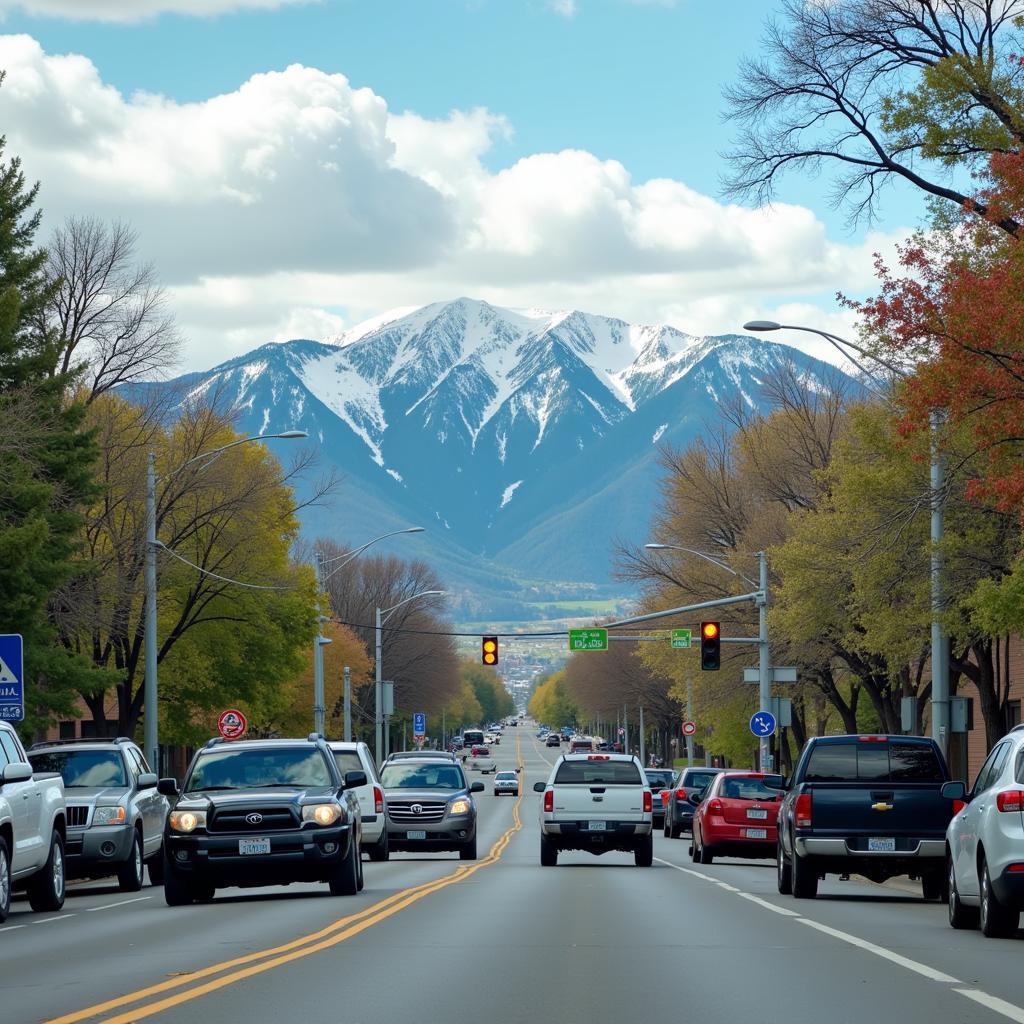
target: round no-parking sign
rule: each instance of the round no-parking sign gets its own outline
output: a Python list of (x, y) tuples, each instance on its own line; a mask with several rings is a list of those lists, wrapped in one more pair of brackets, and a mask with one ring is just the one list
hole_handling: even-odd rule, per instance
[(684, 736), (691, 736), (695, 734), (696, 730), (696, 724), (691, 721), (685, 721), (682, 725), (682, 732)]
[(229, 709), (222, 712), (218, 719), (218, 731), (225, 740), (236, 740), (243, 736), (247, 728), (247, 721), (243, 713), (236, 709)]

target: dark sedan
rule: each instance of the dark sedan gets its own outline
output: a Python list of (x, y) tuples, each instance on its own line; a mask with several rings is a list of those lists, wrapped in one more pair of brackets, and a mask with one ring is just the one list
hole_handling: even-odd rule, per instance
[(663, 830), (666, 838), (679, 838), (682, 832), (691, 832), (695, 809), (712, 781), (723, 769), (704, 767), (684, 768), (670, 790), (664, 816)]
[(645, 776), (653, 795), (652, 825), (654, 829), (663, 828), (665, 819), (665, 806), (660, 798), (661, 791), (670, 789), (673, 784), (676, 774), (672, 769), (645, 769)]

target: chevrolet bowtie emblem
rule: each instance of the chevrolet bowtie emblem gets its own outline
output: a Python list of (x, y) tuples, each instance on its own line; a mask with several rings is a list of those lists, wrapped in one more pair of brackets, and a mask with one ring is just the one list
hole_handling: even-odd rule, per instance
[(878, 811), (888, 811), (893, 809), (893, 804), (884, 802), (877, 802), (872, 805), (872, 809)]

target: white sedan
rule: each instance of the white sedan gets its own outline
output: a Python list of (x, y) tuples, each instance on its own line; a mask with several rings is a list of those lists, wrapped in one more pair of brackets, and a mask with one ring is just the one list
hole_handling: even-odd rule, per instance
[(490, 755), (478, 755), (471, 758), (470, 763), (471, 769), (479, 771), (484, 774), (491, 773), (495, 773), (497, 769), (495, 760)]
[(497, 771), (494, 780), (493, 789), (494, 795), (498, 796), (508, 793), (514, 796), (519, 796), (519, 777), (517, 771)]

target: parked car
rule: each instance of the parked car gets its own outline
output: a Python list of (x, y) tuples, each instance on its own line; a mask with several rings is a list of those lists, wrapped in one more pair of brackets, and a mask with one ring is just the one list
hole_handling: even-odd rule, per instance
[(519, 797), (519, 775), (518, 771), (497, 771), (494, 778), (493, 791), (494, 795), (499, 796), (503, 795), (507, 793), (515, 797)]
[(878, 883), (903, 873), (920, 879), (925, 900), (942, 900), (946, 893), (946, 833), (953, 811), (953, 800), (942, 792), (950, 777), (939, 746), (931, 738), (894, 735), (847, 735), (811, 738), (806, 745), (789, 784), (778, 815), (777, 876), (778, 892), (802, 898), (815, 898), (819, 879), (826, 875), (859, 873)]
[(9, 913), (12, 889), (27, 889), (30, 905), (35, 911), (56, 911), (62, 908), (65, 897), (65, 871), (64, 838), (66, 831), (66, 813), (63, 781), (57, 773), (35, 773), (15, 730), (6, 722), (0, 720), (0, 922), (5, 921)]
[(151, 883), (160, 884), (163, 878), (163, 830), (170, 805), (166, 797), (157, 791), (158, 776), (151, 771), (140, 748), (130, 738), (122, 737), (112, 740), (93, 739), (34, 743), (27, 756), (36, 772), (57, 772), (64, 781), (67, 829), (65, 847), (68, 877), (103, 877), (116, 874), (121, 891), (132, 892), (141, 890), (147, 866)]
[(672, 786), (676, 773), (670, 769), (645, 769), (644, 773), (652, 792), (653, 805), (652, 816), (652, 825), (655, 830), (663, 829), (665, 820), (666, 804), (662, 799), (662, 793), (666, 791)]
[(994, 747), (981, 769), (969, 793), (961, 782), (949, 782), (943, 788), (943, 795), (954, 800), (954, 814), (946, 832), (949, 922), (953, 928), (973, 928), (979, 925), (987, 937), (1007, 937), (1015, 934), (1024, 905), (1024, 725), (1018, 725)]
[[(367, 745), (362, 742), (329, 741), (329, 746), (343, 779), (349, 771), (363, 771), (367, 780), (365, 785), (353, 787), (351, 791), (359, 802), (361, 827), (361, 850), (367, 853), (371, 861), (380, 862), (389, 860), (388, 835), (386, 825), (386, 800), (373, 757)], [(404, 758), (408, 752), (398, 752), (390, 757)]]
[(565, 755), (559, 756), (546, 783), (537, 782), (533, 788), (543, 796), (540, 812), (540, 857), (542, 866), (556, 866), (559, 850), (585, 850), (599, 855), (612, 850), (633, 852), (636, 866), (651, 866), (653, 861), (652, 816), (652, 795), (644, 777), (639, 759), (633, 756), (609, 754)]
[(684, 832), (691, 832), (694, 813), (708, 787), (714, 779), (723, 769), (706, 767), (689, 767), (682, 770), (669, 790), (665, 805), (665, 811), (663, 829), (666, 838), (677, 838)]
[(369, 782), (364, 771), (350, 771), (343, 775), (325, 739), (312, 733), (307, 739), (211, 740), (193, 756), (180, 792), (175, 778), (160, 779), (159, 791), (178, 800), (165, 828), (164, 894), (170, 907), (213, 899), (217, 887), (278, 885), (296, 882), (326, 882), (332, 895), (354, 895), (364, 886), (360, 851), (360, 806), (354, 792)]
[(762, 773), (725, 771), (714, 778), (693, 817), (691, 854), (693, 862), (711, 864), (715, 856), (747, 858), (774, 858), (776, 853), (778, 809), (782, 799), (782, 776), (766, 776)]
[(389, 840), (390, 849), (419, 852), (445, 850), (458, 851), (461, 860), (477, 860), (477, 809), (472, 794), (484, 791), (484, 782), (469, 783), (461, 766), (446, 759), (434, 758), (425, 755), (420, 759), (388, 762), (382, 767), (381, 780), (386, 794)]

